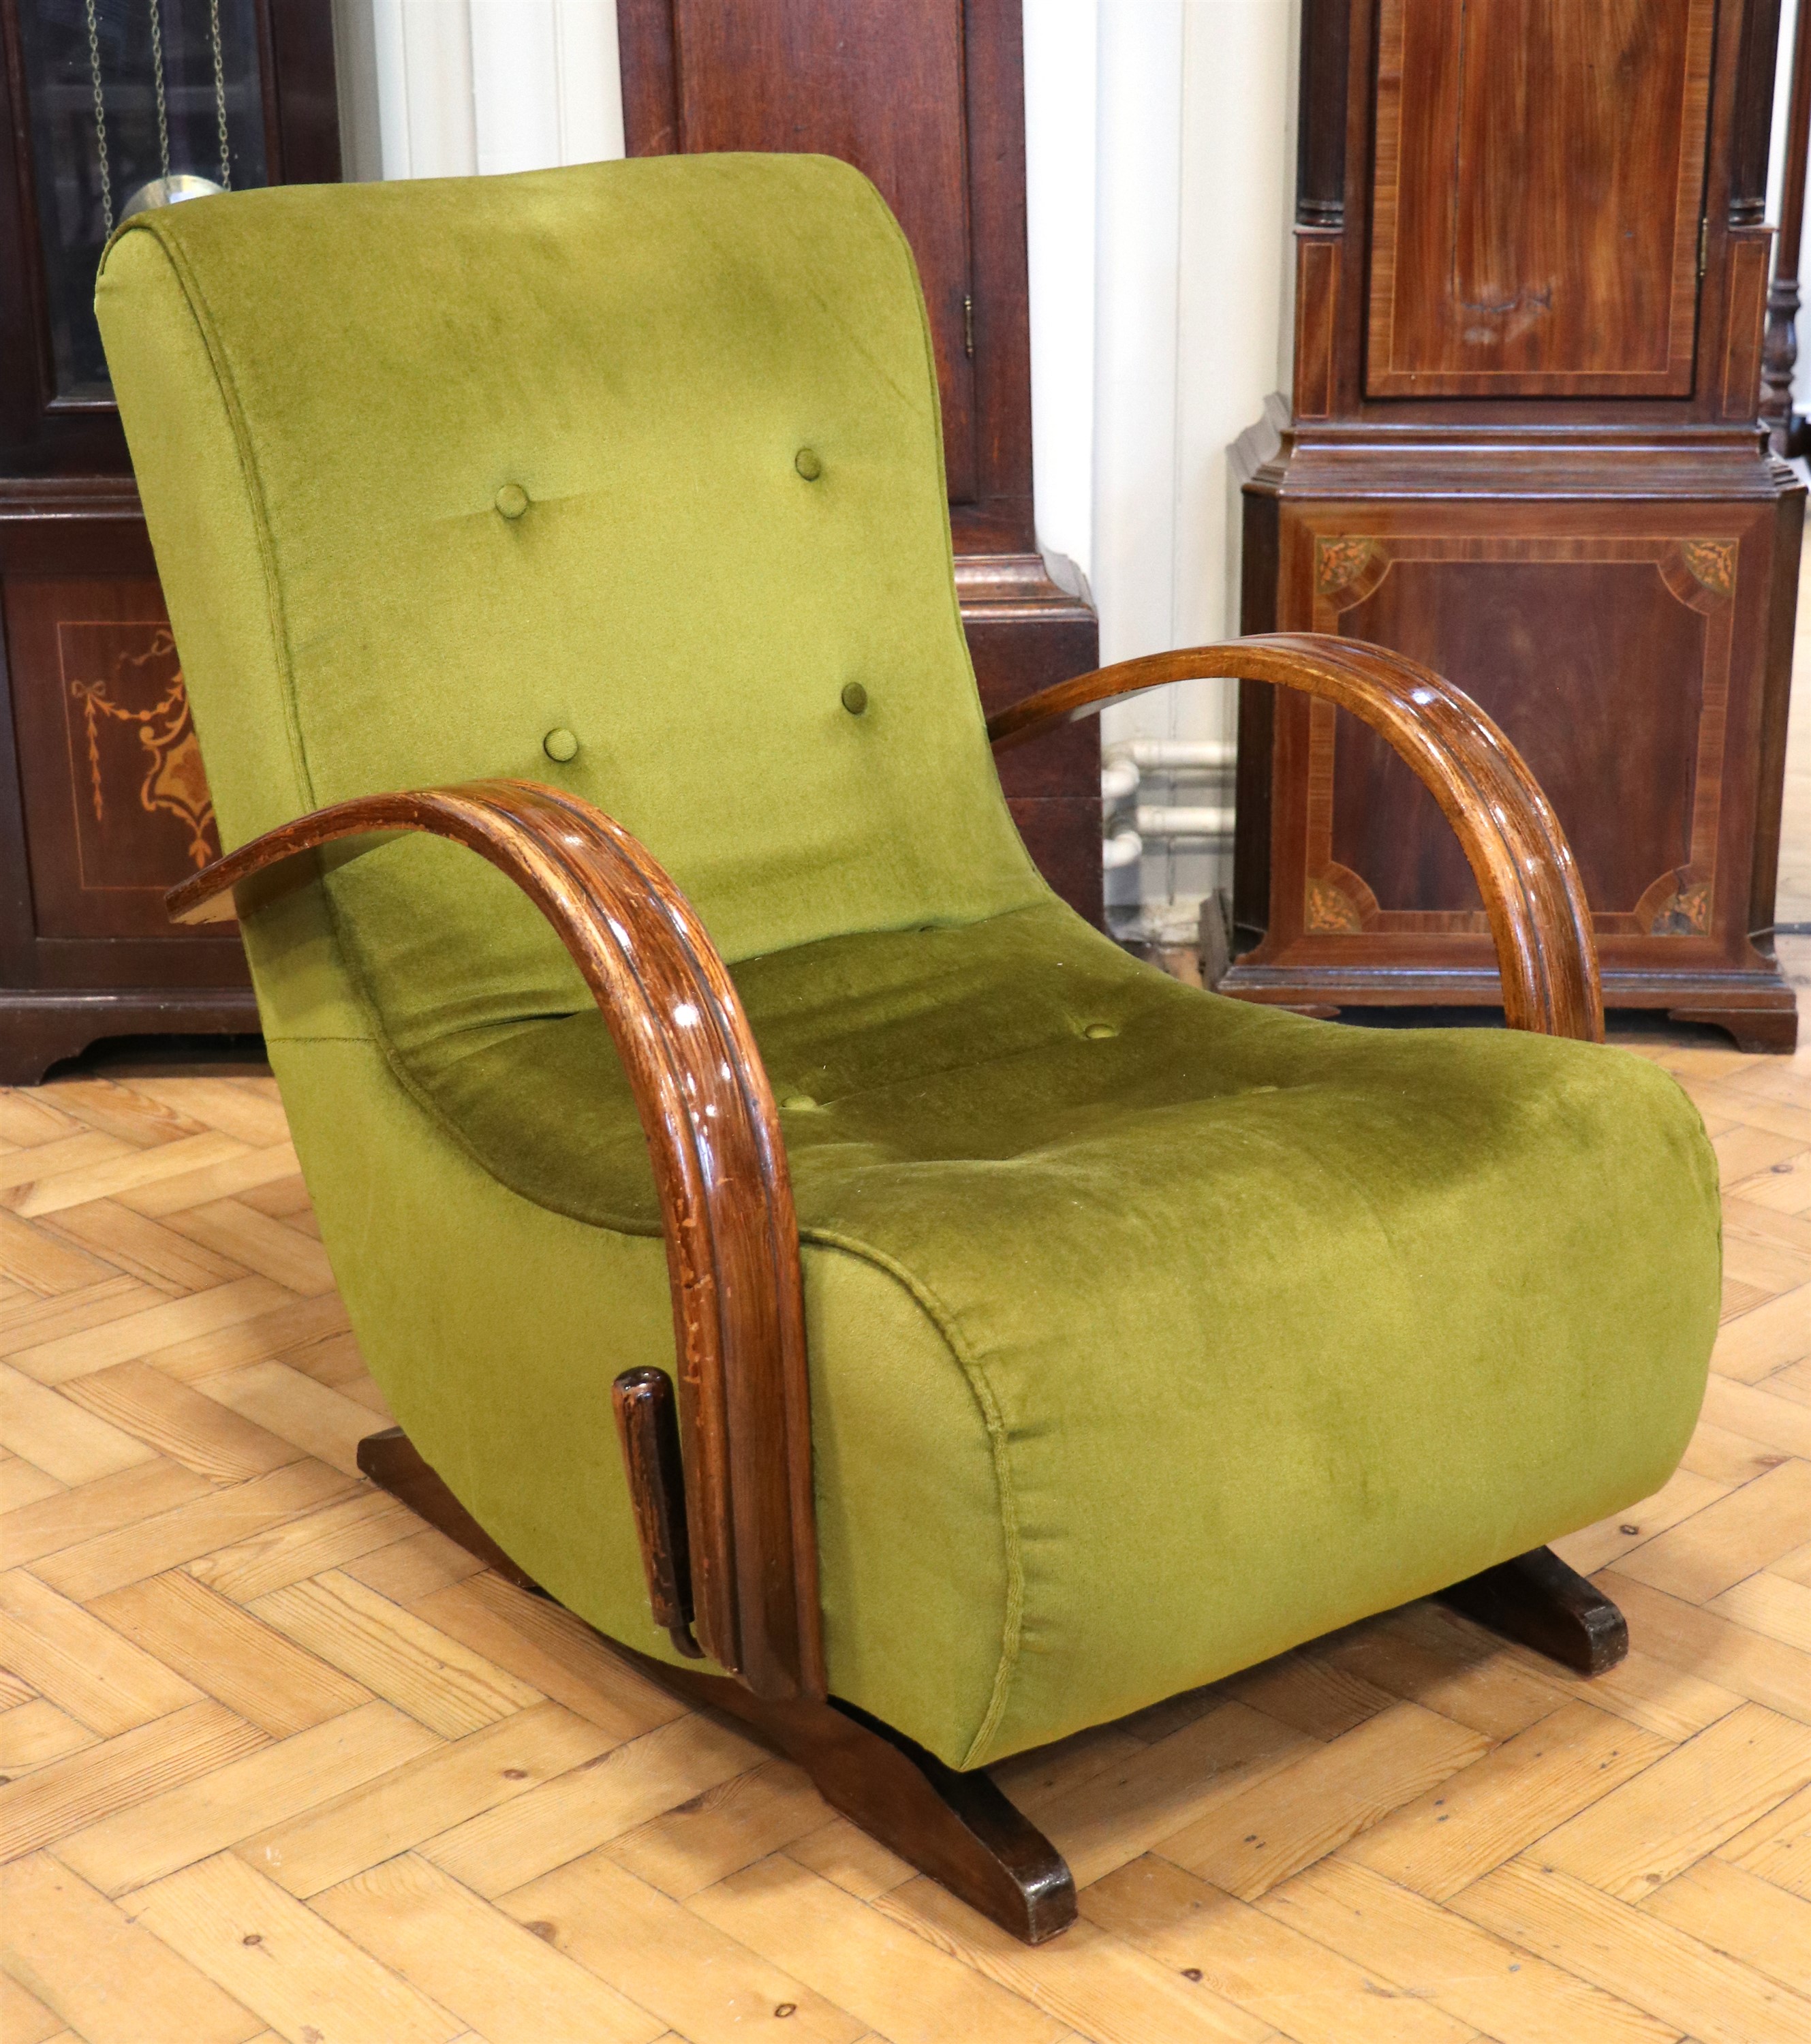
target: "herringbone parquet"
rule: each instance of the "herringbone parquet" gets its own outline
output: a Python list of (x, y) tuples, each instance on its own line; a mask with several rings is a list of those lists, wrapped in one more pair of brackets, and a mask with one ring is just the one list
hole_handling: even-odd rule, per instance
[(820, 2044), (1801, 2044), (1811, 2037), (1811, 1061), (1744, 1057), (1703, 1037), (1640, 1046), (1682, 1076), (1705, 1113), (1726, 1173), (1727, 1319), (1702, 1425), (1682, 1469), (1658, 1496), (1562, 1544), (1628, 1612), (1636, 1649), (1621, 1669), (1589, 1685), (1427, 1605), (1382, 1617), (1203, 1692), (1007, 1764), (998, 1773), (1067, 1855), (1083, 1888), (1078, 1926), (1035, 1954), (1014, 1945), (827, 1811), (798, 1770), (648, 1685), (556, 1609), (512, 1590), (356, 1475), (355, 1443), (387, 1419), (345, 1323), (270, 1080), (87, 1077), (0, 1097), (0, 1922), (4, 2044), (578, 2044), (820, 2040)]

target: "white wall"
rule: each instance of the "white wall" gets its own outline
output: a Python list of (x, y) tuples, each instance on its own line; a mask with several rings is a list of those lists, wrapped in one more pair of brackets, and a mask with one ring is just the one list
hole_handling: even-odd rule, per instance
[(625, 153), (614, 0), (334, 0), (336, 46), (340, 75), (343, 147), (347, 175), (360, 179), (456, 175), (518, 171), (621, 157)]
[[(1227, 450), (1287, 376), (1283, 360), (1293, 202), (1295, 0), (1025, 0), (1026, 110), (1036, 509), (1042, 542), (1075, 558), (1089, 574), (1101, 616), (1104, 661), (1236, 634), (1237, 503), (1228, 478)], [(1186, 683), (1106, 713), (1104, 736), (1227, 736), (1234, 732), (1233, 690), (1221, 682)], [(1122, 905), (1174, 901), (1186, 922), (1204, 892), (1229, 883), (1228, 853), (1201, 847), (1149, 852), (1142, 868), (1109, 875), (1109, 898)], [(1194, 786), (1182, 800), (1226, 799)]]
[[(1780, 218), (1794, 41), (1801, 9), (1788, 0), (1782, 10), (1774, 102), (1767, 218), (1776, 225)], [(1811, 409), (1811, 310), (1800, 313), (1799, 349), (1793, 382), (1793, 404), (1801, 415)], [(1811, 259), (1811, 214), (1804, 221), (1798, 272), (1802, 293), (1811, 282), (1807, 262)]]

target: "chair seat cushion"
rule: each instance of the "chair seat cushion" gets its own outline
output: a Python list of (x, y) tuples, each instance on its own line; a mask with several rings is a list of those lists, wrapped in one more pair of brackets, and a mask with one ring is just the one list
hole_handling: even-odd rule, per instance
[[(973, 1695), (950, 1700), (951, 1723), (902, 1726), (959, 1764), (974, 1765), (1191, 1687), (1565, 1534), (1658, 1489), (1677, 1462), (1698, 1412), (1719, 1303), (1720, 1243), (1715, 1164), (1697, 1114), (1670, 1077), (1623, 1051), (1476, 1028), (1410, 1030), (1323, 1024), (1198, 992), (1140, 964), (1052, 901), (973, 924), (844, 936), (743, 963), (735, 972), (782, 1108), (811, 1292), (836, 1251), (861, 1262), (894, 1301), (869, 1328), (809, 1308), (832, 1684), (871, 1709), (912, 1716), (884, 1668), (920, 1638), (980, 1638)], [(412, 1047), (398, 1074), (492, 1176), (534, 1203), (613, 1231), (658, 1232), (652, 1180), (626, 1087), (600, 1018), (593, 1012), (452, 1032)], [(881, 1531), (851, 1518), (829, 1477), (879, 1489), (894, 1500)], [(900, 1466), (902, 1411), (932, 1414)], [(861, 1585), (885, 1581), (895, 1608), (875, 1610)], [(979, 1460), (987, 1481), (944, 1483)]]

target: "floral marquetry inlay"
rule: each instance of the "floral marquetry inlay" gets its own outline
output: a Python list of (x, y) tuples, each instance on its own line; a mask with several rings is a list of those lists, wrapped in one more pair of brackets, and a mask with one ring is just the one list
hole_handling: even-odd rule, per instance
[(1315, 544), (1315, 584), (1317, 593), (1324, 596), (1333, 594), (1355, 581), (1371, 563), (1377, 551), (1375, 541), (1366, 536), (1342, 536), (1317, 538)]
[[(72, 775), (79, 773), (79, 805), (92, 816), (95, 842), (90, 848), (85, 823), (83, 866), (85, 886), (120, 885), (119, 858), (135, 840), (131, 816), (167, 817), (181, 832), (184, 863), (198, 870), (219, 853), (213, 809), (173, 638), (167, 624), (65, 624), (61, 627), (65, 678), (74, 722), (71, 739)], [(175, 848), (171, 845), (140, 881), (135, 872), (128, 884), (168, 884), (163, 867)], [(141, 850), (127, 855), (135, 866), (150, 852), (154, 840), (147, 839)]]
[(1655, 936), (1704, 935), (1710, 928), (1711, 889), (1708, 883), (1701, 882), (1674, 892), (1663, 901), (1653, 914), (1649, 926), (1650, 933)]
[(1733, 589), (1736, 547), (1735, 542), (1720, 540), (1687, 540), (1681, 543), (1680, 551), (1688, 571), (1701, 586), (1716, 594), (1728, 597)]
[(1363, 925), (1359, 909), (1336, 883), (1327, 878), (1311, 878), (1307, 884), (1305, 906), (1305, 925), (1308, 931), (1317, 933), (1361, 933)]

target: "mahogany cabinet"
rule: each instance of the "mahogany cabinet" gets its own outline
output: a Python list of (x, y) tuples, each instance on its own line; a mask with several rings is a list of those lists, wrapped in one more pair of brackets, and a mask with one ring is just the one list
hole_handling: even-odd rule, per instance
[[(1070, 563), (1040, 555), (1033, 528), (1021, 0), (617, 0), (629, 153), (763, 149), (824, 152), (853, 163), (872, 179), (901, 222), (922, 275), (938, 370), (959, 596), (982, 695), (989, 713), (1098, 664), (1098, 621)], [(1098, 732), (1081, 726), (1000, 763), (1009, 805), (1029, 849), (1058, 892), (1097, 924), (1103, 916)]]
[(0, 0), (0, 1083), (35, 1081), (52, 1062), (108, 1034), (256, 1031), (257, 1012), (236, 931), (173, 931), (163, 910), (163, 891), (218, 854), (218, 840), (183, 682), (91, 309), (94, 271), (108, 232), (135, 200), (154, 202), (171, 179), (206, 178), (209, 187), (336, 179), (340, 174), (330, 0), (220, 0), (217, 14), (195, 0), (65, 8)]
[[(1298, 178), (1294, 398), (1243, 438), (1243, 629), (1337, 632), (1394, 647), (1449, 675), (1501, 725), (1549, 793), (1577, 856), (1594, 916), (1607, 1002), (1719, 1023), (1746, 1045), (1790, 1048), (1797, 1022), (1771, 943), (1803, 489), (1767, 448), (1758, 397), (1771, 231), (1763, 221), (1778, 0), (1305, 0)], [(1350, 1005), (1494, 1004), (1500, 991), (1478, 889), (1433, 801), (1382, 740), (1340, 711), (1248, 686), (1242, 698), (1235, 915), (1240, 942), (1225, 990), (1323, 1013)]]

